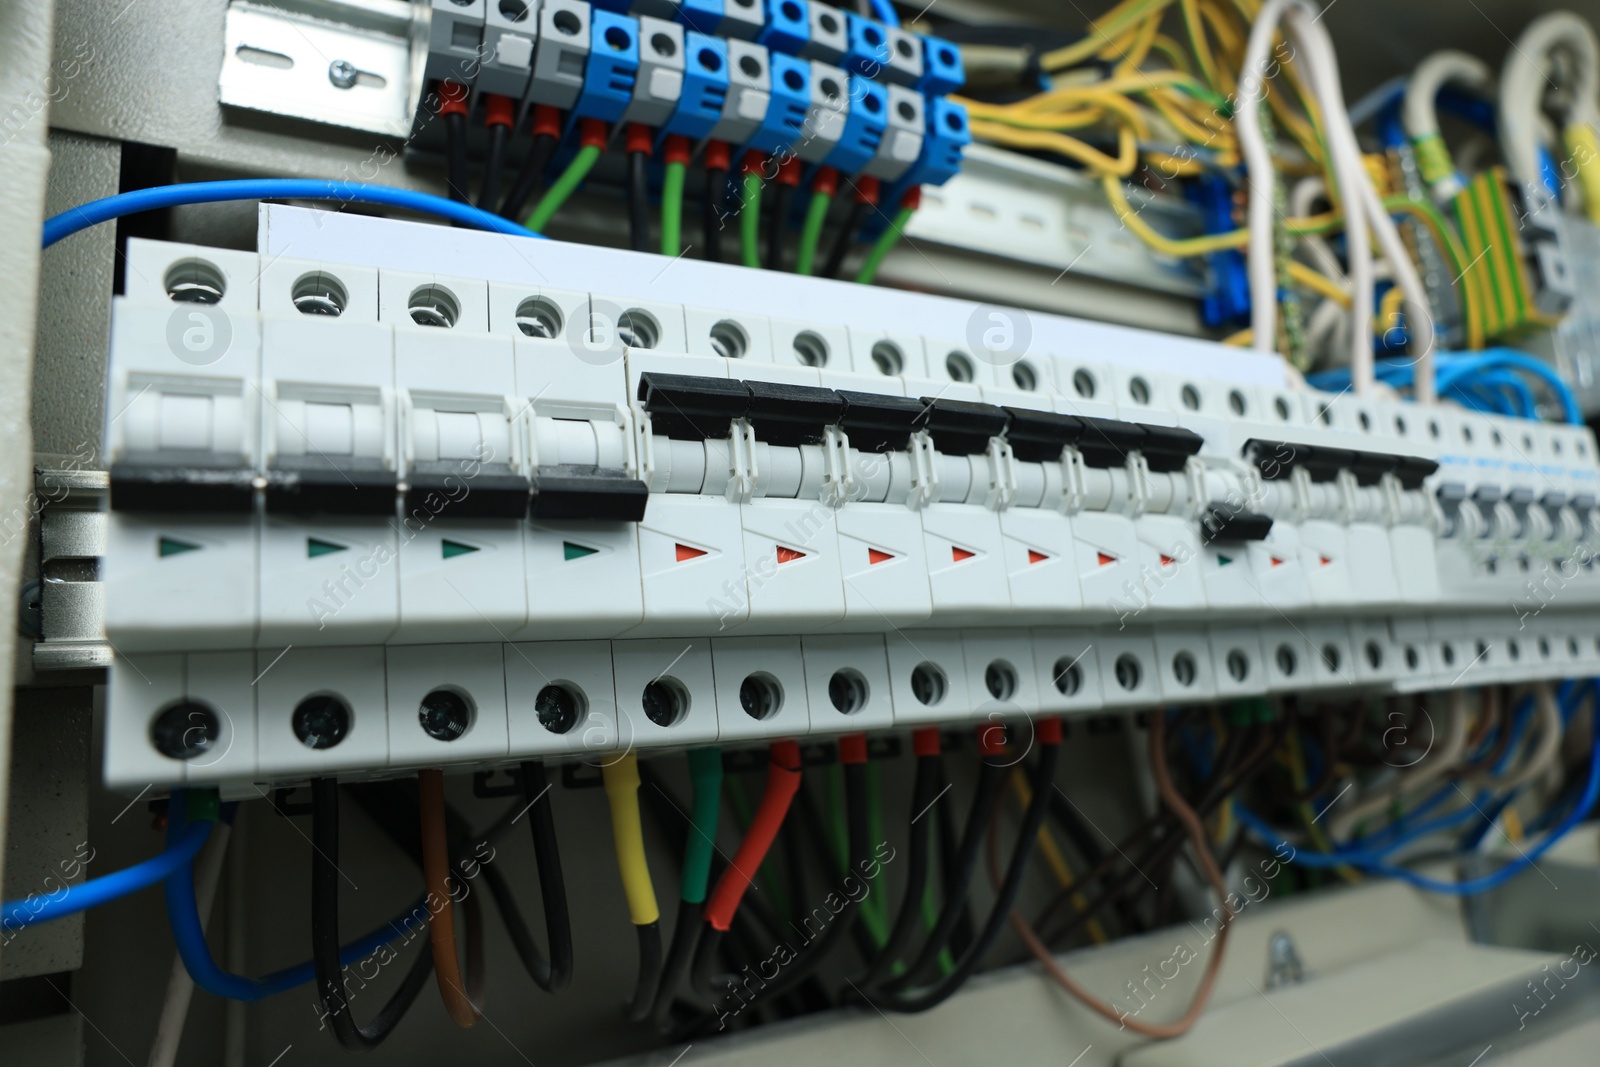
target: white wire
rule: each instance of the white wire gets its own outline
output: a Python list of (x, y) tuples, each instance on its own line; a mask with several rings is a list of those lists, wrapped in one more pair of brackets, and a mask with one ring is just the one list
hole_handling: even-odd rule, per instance
[(1438, 748), (1426, 753), (1386, 787), (1375, 791), (1346, 806), (1329, 820), (1330, 831), (1336, 839), (1346, 839), (1361, 820), (1383, 811), (1407, 793), (1412, 793), (1435, 782), (1458, 763), (1466, 747), (1469, 713), (1464, 689), (1450, 690), (1445, 734)]
[(1530, 22), (1508, 53), (1500, 77), (1498, 119), (1500, 142), (1513, 177), (1542, 196), (1545, 189), (1538, 156), (1538, 123), (1545, 88), (1550, 84), (1549, 56), (1556, 47), (1569, 48), (1576, 62), (1576, 83), (1572, 88), (1572, 106), (1566, 120), (1571, 124), (1593, 124), (1600, 116), (1595, 98), (1600, 87), (1600, 48), (1592, 28), (1584, 19), (1570, 12), (1557, 11)]
[[(171, 1067), (175, 1062), (194, 988), (194, 984), (180, 956), (175, 954), (156, 1033), (147, 1063), (149, 1067)], [(196, 862), (194, 873), (198, 911), (202, 925), (209, 919), (223, 867), (230, 828), (227, 823), (218, 821)]]
[[(1429, 56), (1420, 63), (1407, 83), (1403, 108), (1403, 121), (1407, 134), (1414, 143), (1439, 134), (1436, 100), (1440, 90), (1447, 84), (1456, 84), (1485, 93), (1492, 93), (1494, 82), (1493, 72), (1483, 60), (1461, 51), (1443, 50)], [(1446, 203), (1453, 199), (1462, 188), (1459, 178), (1453, 173), (1432, 184), (1430, 191), (1437, 202)]]
[[(1505, 776), (1498, 777), (1486, 772), (1473, 776), (1472, 781), (1503, 789), (1508, 789), (1532, 781), (1554, 765), (1559, 752), (1562, 735), (1562, 724), (1559, 706), (1552, 686), (1548, 683), (1537, 683), (1533, 687), (1538, 734), (1537, 747), (1522, 766)], [(1509, 729), (1509, 715), (1506, 724)]]
[(1250, 193), (1247, 209), (1247, 271), (1252, 312), (1252, 349), (1268, 354), (1276, 351), (1278, 289), (1274, 255), (1273, 194), (1276, 178), (1271, 156), (1261, 129), (1260, 106), (1267, 90), (1265, 75), (1275, 32), (1292, 0), (1267, 0), (1252, 25), (1238, 84), (1234, 124), (1242, 156), (1246, 164)]

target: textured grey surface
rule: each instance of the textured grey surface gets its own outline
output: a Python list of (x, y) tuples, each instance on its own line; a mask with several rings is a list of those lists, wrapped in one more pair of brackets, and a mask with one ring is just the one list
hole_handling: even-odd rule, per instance
[[(33, 414), (35, 449), (41, 464), (56, 466), (56, 459), (84, 463), (83, 456), (99, 456), (110, 303), (112, 288), (115, 226), (103, 225), (75, 235), (48, 249), (42, 257), (37, 350), (33, 387)], [(52, 159), (45, 212), (51, 216), (75, 205), (116, 193), (122, 148), (114, 142), (53, 131), (50, 137)]]
[[(66, 689), (19, 689), (14, 718), (13, 744), (20, 757), (13, 767), (6, 852), (4, 898), (12, 901), (35, 893), (50, 897), (72, 892), (68, 887), (88, 874), (105, 873), (105, 865), (92, 862), (87, 827), (91, 690), (81, 687)], [(83, 918), (81, 914), (16, 931), (0, 956), (0, 980), (74, 970), (83, 964)]]

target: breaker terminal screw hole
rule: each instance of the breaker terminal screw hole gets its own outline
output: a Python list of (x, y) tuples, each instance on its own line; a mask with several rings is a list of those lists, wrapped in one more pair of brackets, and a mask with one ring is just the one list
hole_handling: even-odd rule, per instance
[(1018, 362), (1013, 366), (1012, 373), (1013, 382), (1019, 389), (1029, 392), (1038, 391), (1038, 374), (1031, 364), (1024, 362)]
[[(1082, 688), (1082, 673), (1075, 660), (1063, 657), (1057, 660), (1053, 668), (1053, 684), (1060, 693), (1068, 697), (1074, 697)], [(1597, 638), (1597, 645), (1600, 645), (1600, 638)]]
[(1293, 648), (1286, 644), (1280, 644), (1275, 651), (1275, 661), (1279, 671), (1284, 677), (1290, 677), (1295, 674), (1298, 664), (1297, 656)]
[(191, 258), (182, 260), (172, 265), (165, 274), (164, 283), (167, 292), (172, 301), (213, 305), (219, 303), (226, 291), (226, 282), (219, 268), (205, 260)]
[(1288, 421), (1291, 417), (1291, 408), (1286, 398), (1282, 397), (1277, 397), (1274, 402), (1274, 410), (1281, 421)]
[(1185, 651), (1175, 654), (1172, 663), (1172, 671), (1174, 678), (1180, 686), (1187, 688), (1193, 686), (1196, 680), (1198, 672), (1197, 661), (1191, 653)]
[(1324, 665), (1329, 672), (1339, 672), (1342, 660), (1341, 651), (1337, 645), (1330, 644), (1323, 646), (1321, 653)]
[(904, 360), (900, 348), (891, 341), (879, 341), (873, 345), (870, 351), (870, 358), (876, 369), (885, 376), (896, 376), (903, 372)]
[(333, 276), (319, 271), (306, 274), (297, 279), (291, 290), (291, 302), (301, 314), (337, 317), (348, 307), (348, 294), (341, 282)]
[(1250, 672), (1250, 664), (1249, 659), (1243, 651), (1238, 649), (1232, 649), (1225, 656), (1225, 666), (1230, 676), (1237, 682), (1243, 682), (1248, 676)]
[(207, 704), (192, 700), (185, 700), (168, 707), (155, 718), (150, 727), (150, 738), (155, 748), (170, 759), (188, 760), (207, 752), (220, 736), (221, 726), (217, 713)]
[(651, 48), (658, 56), (671, 57), (675, 55), (677, 48), (675, 41), (668, 33), (656, 33), (651, 36)]
[(781, 708), (783, 702), (782, 685), (771, 675), (761, 671), (747, 676), (741, 684), (739, 692), (740, 705), (746, 714), (758, 721), (765, 721), (776, 715)]
[(1185, 408), (1192, 411), (1198, 410), (1201, 405), (1201, 398), (1198, 389), (1191, 384), (1185, 384), (1180, 391), (1180, 400)]
[(413, 322), (423, 326), (449, 328), (454, 326), (460, 315), (459, 305), (453, 293), (440, 285), (426, 285), (414, 290), (408, 301), (408, 312)]
[(1384, 658), (1381, 646), (1375, 641), (1367, 641), (1364, 647), (1364, 653), (1370, 668), (1376, 670), (1382, 667)]
[(560, 333), (563, 326), (563, 318), (560, 311), (552, 301), (542, 297), (530, 297), (521, 301), (516, 310), (514, 318), (519, 331), (525, 336), (542, 339), (555, 339)]
[(803, 366), (820, 368), (827, 364), (829, 351), (826, 341), (817, 333), (810, 331), (803, 331), (795, 335), (792, 344), (797, 359)]
[(1120, 687), (1125, 691), (1132, 692), (1138, 688), (1142, 679), (1142, 668), (1138, 658), (1125, 652), (1117, 658), (1113, 666), (1113, 674)]
[(947, 681), (943, 670), (932, 663), (924, 662), (914, 668), (911, 675), (911, 687), (914, 697), (925, 706), (935, 706), (942, 702), (947, 692)]
[(732, 320), (720, 320), (711, 326), (709, 334), (711, 346), (716, 355), (728, 359), (739, 359), (745, 357), (749, 349), (748, 339), (744, 330), (738, 323)]
[(1420, 656), (1418, 651), (1413, 645), (1406, 645), (1403, 651), (1404, 660), (1408, 670), (1415, 671), (1418, 667), (1420, 663)]
[(946, 359), (945, 366), (948, 374), (952, 381), (960, 383), (968, 383), (973, 381), (975, 373), (972, 362), (965, 354), (958, 352), (950, 352)]
[(866, 680), (859, 672), (848, 668), (835, 671), (829, 680), (828, 687), (829, 699), (835, 709), (842, 714), (851, 715), (861, 710), (867, 704), (869, 692)]
[(297, 705), (293, 713), (291, 725), (297, 738), (306, 746), (313, 749), (327, 749), (336, 746), (347, 736), (351, 723), (351, 711), (347, 703), (339, 697), (331, 694), (318, 694), (306, 698)]
[(472, 706), (463, 694), (452, 689), (435, 689), (422, 699), (419, 710), (419, 722), (424, 732), (437, 741), (452, 742), (465, 734), (472, 722)]
[(571, 10), (561, 10), (556, 12), (553, 18), (553, 24), (557, 31), (566, 36), (575, 36), (582, 30), (581, 20)]
[(688, 693), (679, 681), (669, 677), (660, 677), (645, 685), (642, 694), (642, 707), (648, 719), (657, 726), (669, 728), (678, 724), (687, 714), (690, 702)]
[(1018, 686), (1018, 678), (1014, 666), (1003, 660), (995, 660), (988, 664), (985, 673), (985, 686), (991, 696), (998, 701), (1010, 701), (1015, 697)]
[(1441, 661), (1447, 667), (1453, 666), (1456, 657), (1453, 646), (1448, 643), (1443, 643), (1440, 648)]
[(553, 683), (543, 687), (536, 696), (534, 705), (537, 718), (544, 728), (553, 734), (564, 734), (572, 730), (583, 716), (586, 703), (580, 691), (566, 684)]
[(1134, 403), (1141, 405), (1147, 405), (1150, 401), (1150, 388), (1145, 379), (1136, 376), (1129, 381), (1129, 394)]
[(1234, 415), (1242, 417), (1247, 413), (1248, 405), (1245, 397), (1243, 393), (1237, 390), (1232, 390), (1229, 394), (1228, 399), (1229, 407)]
[(625, 346), (632, 348), (651, 349), (656, 347), (660, 338), (660, 328), (653, 316), (640, 309), (630, 309), (623, 312), (619, 317), (616, 325), (618, 336)]

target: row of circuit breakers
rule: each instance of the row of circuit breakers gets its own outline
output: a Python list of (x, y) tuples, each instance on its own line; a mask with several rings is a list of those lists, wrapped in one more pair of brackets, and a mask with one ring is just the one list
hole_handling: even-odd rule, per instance
[(104, 630), (115, 651), (108, 702), (107, 780), (119, 787), (198, 780), (231, 783), (745, 739), (1342, 687), (1422, 689), (1600, 670), (1595, 442), (1586, 428), (1148, 373), (1052, 353), (1000, 364), (958, 342), (640, 300), (131, 240), (127, 292), (114, 305), (105, 452), (110, 464)]
[(963, 149), (971, 141), (965, 108), (947, 97), (965, 81), (960, 48), (948, 41), (902, 30), (873, 19), (809, 0), (433, 0), (414, 52), (423, 66), (411, 145), (438, 150), (445, 138), (437, 115), (454, 110), (468, 115), (476, 150), (492, 124), (559, 137), (567, 153), (593, 138), (602, 144), (624, 126), (647, 129), (657, 148), (678, 137), (686, 147), (715, 145), (723, 170), (749, 151), (828, 167), (849, 177), (883, 183), (882, 203), (896, 204), (917, 185), (941, 185), (960, 168)]

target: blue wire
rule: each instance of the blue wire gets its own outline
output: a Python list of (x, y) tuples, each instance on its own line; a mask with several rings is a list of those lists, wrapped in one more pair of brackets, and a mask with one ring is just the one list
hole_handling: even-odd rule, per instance
[[(1441, 395), (1452, 394), (1469, 403), (1494, 411), (1506, 411), (1502, 401), (1480, 398), (1474, 403), (1471, 393), (1463, 390), (1477, 384), (1507, 385), (1506, 371), (1516, 371), (1535, 376), (1548, 386), (1561, 403), (1566, 421), (1574, 425), (1582, 424), (1581, 410), (1572, 391), (1551, 366), (1522, 352), (1506, 348), (1494, 348), (1476, 352), (1439, 354), (1435, 361), (1436, 388)], [(1398, 388), (1409, 388), (1413, 383), (1413, 369), (1409, 360), (1377, 360), (1374, 372), (1379, 379)], [(1337, 391), (1348, 387), (1350, 380), (1348, 368), (1321, 372), (1308, 377), (1318, 389)]]
[(175, 869), (186, 869), (209, 835), (210, 824), (197, 824), (183, 833), (175, 835), (169, 832), (166, 849), (157, 856), (116, 872), (76, 884), (68, 884), (60, 897), (38, 896), (0, 904), (0, 928), (7, 930), (56, 919), (92, 908), (161, 882)]
[(889, 0), (871, 0), (871, 6), (876, 17), (888, 26), (895, 28), (899, 28), (901, 24), (898, 15)]
[[(310, 961), (256, 979), (229, 973), (217, 964), (210, 951), (195, 895), (191, 857), (166, 875), (166, 904), (169, 921), (182, 961), (197, 986), (218, 997), (252, 1003), (315, 980), (315, 965)], [(394, 920), (340, 949), (340, 964), (345, 967), (369, 956), (378, 949), (406, 933), (405, 922), (420, 911), (427, 916), (425, 895)], [(169, 842), (187, 839), (190, 834), (182, 791), (175, 791), (169, 808), (168, 827)]]
[(386, 186), (344, 181), (263, 178), (175, 184), (116, 194), (69, 209), (45, 221), (42, 244), (46, 249), (64, 238), (95, 225), (130, 214), (183, 205), (242, 200), (277, 199), (306, 199), (373, 204), (436, 216), (472, 227), (513, 236), (543, 237), (518, 224), (476, 207), (420, 192)]
[[(1533, 864), (1590, 813), (1600, 795), (1600, 744), (1592, 747), (1590, 764), (1582, 796), (1562, 820), (1546, 837), (1511, 861), (1486, 875), (1460, 882), (1448, 882), (1423, 875), (1404, 867), (1379, 861), (1370, 863), (1366, 856), (1351, 857), (1335, 853), (1316, 853), (1293, 849), (1263, 820), (1237, 802), (1233, 805), (1237, 817), (1273, 848), (1288, 847), (1293, 855), (1291, 862), (1315, 868), (1329, 868), (1347, 864), (1360, 867), (1372, 873), (1400, 879), (1420, 889), (1449, 895), (1471, 896), (1497, 888)], [(1600, 705), (1595, 706), (1594, 717), (1596, 730), (1600, 732)]]

